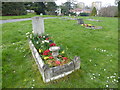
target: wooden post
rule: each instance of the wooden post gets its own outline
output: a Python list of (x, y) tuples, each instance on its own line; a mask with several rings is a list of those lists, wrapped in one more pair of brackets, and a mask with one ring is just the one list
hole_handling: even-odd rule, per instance
[(40, 35), (44, 33), (44, 19), (41, 17), (33, 17), (32, 19), (32, 23), (33, 31), (35, 35)]

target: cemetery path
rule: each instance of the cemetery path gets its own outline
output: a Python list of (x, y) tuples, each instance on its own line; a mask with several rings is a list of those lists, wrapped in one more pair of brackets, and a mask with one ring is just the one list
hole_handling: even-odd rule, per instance
[[(0, 24), (8, 23), (13, 22), (23, 21), (32, 20), (31, 18), (26, 18), (22, 19), (16, 19), (4, 20), (0, 20)], [(57, 18), (62, 18), (60, 17), (44, 17), (44, 19), (48, 19)]]

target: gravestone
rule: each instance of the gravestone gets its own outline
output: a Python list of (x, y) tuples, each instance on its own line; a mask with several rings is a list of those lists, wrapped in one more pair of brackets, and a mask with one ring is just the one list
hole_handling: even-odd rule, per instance
[(84, 23), (83, 19), (76, 19), (78, 20), (78, 24), (84, 24)]
[(35, 35), (40, 35), (44, 33), (44, 19), (41, 17), (33, 17), (32, 19), (32, 23), (33, 31)]

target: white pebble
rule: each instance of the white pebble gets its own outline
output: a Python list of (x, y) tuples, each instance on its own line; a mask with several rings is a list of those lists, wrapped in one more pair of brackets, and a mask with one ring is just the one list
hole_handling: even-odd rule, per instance
[(33, 83), (35, 81), (33, 78)]
[(97, 75), (100, 76), (100, 74)]
[(113, 74), (116, 75), (116, 73)]

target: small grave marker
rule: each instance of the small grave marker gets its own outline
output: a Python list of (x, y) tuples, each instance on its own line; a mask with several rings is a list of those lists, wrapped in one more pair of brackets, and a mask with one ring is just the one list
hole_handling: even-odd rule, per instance
[(84, 24), (84, 23), (83, 19), (76, 19), (78, 20), (78, 24)]

